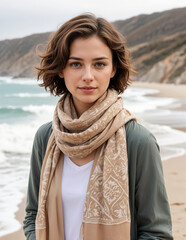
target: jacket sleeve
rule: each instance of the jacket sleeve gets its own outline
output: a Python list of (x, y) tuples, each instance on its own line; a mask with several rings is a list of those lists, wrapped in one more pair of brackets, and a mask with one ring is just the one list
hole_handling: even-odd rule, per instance
[(152, 239), (165, 240), (171, 240), (173, 239), (171, 231), (172, 228), (171, 223), (171, 219), (169, 205), (166, 192), (163, 175), (162, 164), (159, 151), (159, 147), (153, 135), (148, 132), (141, 140), (137, 150), (136, 176), (135, 189), (135, 204), (136, 212), (137, 230), (138, 240)]
[(36, 133), (35, 136), (32, 149), (30, 168), (29, 180), (28, 184), (26, 209), (26, 215), (23, 223), (23, 227), (25, 235), (27, 240), (36, 240), (35, 231), (35, 221), (37, 213), (38, 205), (38, 199), (40, 180), (40, 175), (42, 164), (44, 157), (48, 140), (49, 137), (51, 132), (51, 123), (48, 123), (41, 126)]

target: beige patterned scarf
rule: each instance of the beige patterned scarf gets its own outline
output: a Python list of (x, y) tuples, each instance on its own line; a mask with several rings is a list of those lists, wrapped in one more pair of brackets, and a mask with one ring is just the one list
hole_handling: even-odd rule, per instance
[(64, 95), (59, 101), (55, 110), (53, 122), (53, 131), (49, 140), (41, 172), (38, 211), (36, 221), (36, 240), (64, 240), (63, 214), (61, 194), (61, 181), (63, 161), (63, 153), (70, 157), (85, 157), (96, 149), (96, 154), (91, 171), (86, 196), (83, 219), (81, 227), (79, 239), (88, 240), (130, 240), (130, 217), (129, 206), (128, 183), (128, 164), (126, 142), (125, 123), (133, 118), (129, 112), (123, 108), (122, 99), (115, 90), (108, 90), (103, 96), (98, 99), (92, 107), (85, 112), (78, 118), (70, 94)]

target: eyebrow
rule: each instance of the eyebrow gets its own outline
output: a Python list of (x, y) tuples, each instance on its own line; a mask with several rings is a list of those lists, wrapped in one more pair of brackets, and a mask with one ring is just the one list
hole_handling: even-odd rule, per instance
[[(77, 57), (72, 56), (70, 57), (69, 58), (70, 61), (71, 59), (74, 60), (81, 60), (81, 61), (84, 59)], [(107, 57), (99, 57), (97, 58), (92, 59), (94, 60), (99, 60), (110, 59)]]

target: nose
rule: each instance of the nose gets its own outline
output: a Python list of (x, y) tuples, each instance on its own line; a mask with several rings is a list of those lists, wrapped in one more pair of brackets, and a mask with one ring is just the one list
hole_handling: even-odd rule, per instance
[(91, 68), (91, 66), (85, 66), (82, 73), (82, 77), (83, 81), (88, 82), (92, 81), (94, 77), (93, 76), (93, 72)]

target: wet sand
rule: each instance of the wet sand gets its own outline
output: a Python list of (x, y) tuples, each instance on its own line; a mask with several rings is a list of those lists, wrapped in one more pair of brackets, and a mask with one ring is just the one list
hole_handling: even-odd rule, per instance
[(20, 205), (19, 204), (19, 209), (17, 213), (16, 214), (16, 218), (20, 223), (21, 225), (20, 230), (17, 231), (13, 233), (0, 237), (0, 240), (24, 240), (27, 238), (24, 236), (23, 227), (22, 229), (23, 222), (25, 215), (26, 198), (26, 190), (25, 192), (25, 196)]
[(168, 160), (164, 162), (163, 163), (164, 174), (166, 187), (170, 205), (172, 218), (173, 228), (173, 233), (175, 240), (182, 240), (186, 239), (186, 226), (185, 228), (186, 222), (186, 173), (185, 175), (186, 167), (186, 155), (179, 157)]

